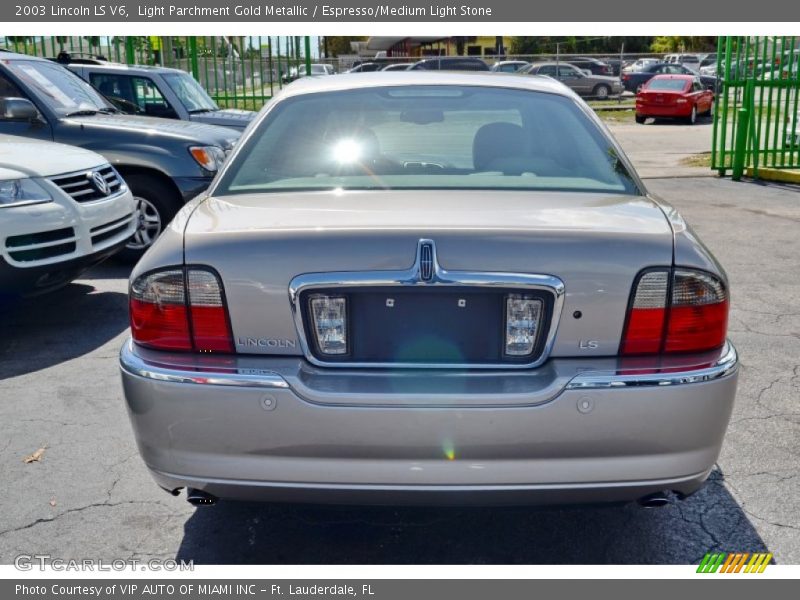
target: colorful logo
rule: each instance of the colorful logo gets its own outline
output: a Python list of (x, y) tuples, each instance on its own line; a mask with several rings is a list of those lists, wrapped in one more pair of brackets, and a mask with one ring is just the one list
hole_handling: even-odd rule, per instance
[(763, 573), (773, 556), (773, 553), (707, 553), (700, 563), (697, 569), (696, 573), (725, 573), (729, 574), (734, 573)]

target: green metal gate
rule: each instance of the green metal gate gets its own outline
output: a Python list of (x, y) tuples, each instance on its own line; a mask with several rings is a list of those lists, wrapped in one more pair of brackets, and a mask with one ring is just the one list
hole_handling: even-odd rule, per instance
[(797, 69), (800, 62), (800, 37), (771, 37), (730, 36), (718, 38), (717, 73), (722, 87), (717, 95), (713, 127), (712, 168), (724, 175), (730, 170), (734, 179), (739, 179), (746, 170), (756, 179), (759, 175), (759, 168), (800, 169), (800, 74)]
[(311, 39), (305, 36), (44, 36), (0, 36), (0, 48), (15, 52), (55, 59), (62, 51), (70, 54), (72, 58), (92, 58), (101, 57), (110, 61), (128, 64), (159, 65), (181, 69), (191, 73), (222, 107), (257, 110), (284, 85), (303, 74), (310, 74), (311, 56)]

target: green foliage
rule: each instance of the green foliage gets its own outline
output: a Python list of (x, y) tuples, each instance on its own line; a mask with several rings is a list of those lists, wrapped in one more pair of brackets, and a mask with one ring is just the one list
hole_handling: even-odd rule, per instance
[(326, 48), (329, 56), (335, 57), (344, 54), (342, 55), (352, 54), (352, 50), (350, 46), (350, 41), (366, 41), (367, 37), (365, 36), (325, 36), (324, 41), (324, 48)]
[(653, 39), (650, 49), (654, 52), (660, 53), (681, 52), (712, 52), (716, 50), (717, 42), (717, 38), (713, 36), (658, 36)]
[(618, 54), (624, 45), (625, 52), (648, 52), (654, 38), (648, 36), (616, 36), (594, 37), (562, 36), (537, 36), (533, 37), (512, 37), (509, 53), (517, 55), (534, 54), (555, 54), (557, 49), (562, 53), (611, 54)]

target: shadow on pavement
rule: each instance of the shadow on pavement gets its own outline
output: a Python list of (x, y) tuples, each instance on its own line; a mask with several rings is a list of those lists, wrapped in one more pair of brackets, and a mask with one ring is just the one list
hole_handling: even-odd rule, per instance
[(127, 278), (130, 267), (109, 263), (109, 267), (104, 266), (96, 268), (81, 276), (81, 280), (45, 295), (22, 299), (0, 311), (0, 380), (40, 370), (91, 352), (115, 337), (128, 327), (127, 294), (120, 292), (98, 292), (91, 283), (91, 279)]
[(515, 564), (597, 564), (602, 563), (697, 564), (708, 550), (766, 552), (767, 548), (739, 506), (722, 484), (723, 475), (715, 470), (706, 486), (691, 498), (660, 509), (643, 509), (637, 506), (548, 509), (516, 508), (422, 508), (334, 507), (221, 502), (215, 506), (198, 508), (186, 523), (177, 558), (201, 564)]

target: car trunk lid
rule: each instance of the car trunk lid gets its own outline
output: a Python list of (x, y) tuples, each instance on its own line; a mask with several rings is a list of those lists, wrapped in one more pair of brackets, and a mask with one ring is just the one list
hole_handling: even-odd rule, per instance
[[(420, 239), (434, 241), (439, 265), (447, 271), (549, 275), (563, 281), (566, 291), (552, 351), (553, 356), (599, 356), (617, 354), (632, 282), (641, 268), (672, 264), (672, 230), (660, 208), (647, 197), (600, 193), (439, 190), (411, 191), (302, 192), (241, 195), (207, 199), (193, 212), (185, 231), (185, 263), (210, 265), (219, 272), (225, 289), (236, 348), (239, 353), (300, 354), (302, 350), (288, 293), (292, 280), (303, 274), (404, 271), (415, 265)], [(380, 328), (380, 318), (373, 315), (372, 329)], [(413, 288), (421, 293), (430, 289), (423, 285)], [(430, 306), (428, 297), (419, 306)]]

